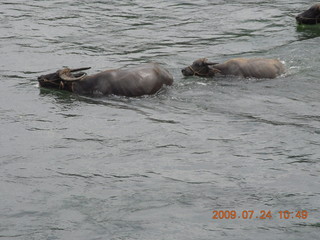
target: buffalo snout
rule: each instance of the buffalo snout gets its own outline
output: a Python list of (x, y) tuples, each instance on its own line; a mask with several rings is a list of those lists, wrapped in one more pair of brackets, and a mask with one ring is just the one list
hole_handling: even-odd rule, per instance
[(182, 74), (185, 76), (190, 76), (194, 75), (194, 74), (190, 68), (188, 67), (181, 69)]

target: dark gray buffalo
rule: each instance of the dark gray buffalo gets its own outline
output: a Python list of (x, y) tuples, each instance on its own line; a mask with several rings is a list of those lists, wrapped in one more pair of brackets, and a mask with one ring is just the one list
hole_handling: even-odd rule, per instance
[(300, 24), (307, 24), (312, 25), (320, 23), (320, 3), (313, 5), (312, 7), (300, 14), (296, 16), (297, 23)]
[(266, 59), (254, 58), (250, 59), (238, 58), (232, 59), (220, 64), (216, 63), (208, 62), (206, 58), (195, 60), (193, 64), (181, 70), (183, 75), (186, 76), (214, 77), (216, 75), (227, 75), (243, 77), (248, 78), (274, 78), (284, 73), (285, 69), (284, 65), (278, 60), (274, 59)]
[(126, 96), (130, 97), (154, 94), (160, 90), (163, 85), (172, 85), (173, 81), (173, 77), (168, 71), (157, 64), (146, 64), (134, 68), (109, 70), (105, 71), (89, 76), (84, 72), (78, 72), (89, 69), (91, 68), (83, 68), (73, 69), (65, 68), (54, 73), (40, 76), (38, 80), (41, 87), (52, 88), (56, 88), (70, 91), (82, 95), (108, 95), (110, 94)]

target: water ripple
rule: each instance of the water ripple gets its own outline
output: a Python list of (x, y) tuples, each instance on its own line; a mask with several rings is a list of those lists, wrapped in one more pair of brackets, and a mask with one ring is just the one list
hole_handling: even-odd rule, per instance
[[(4, 213), (0, 223), (0, 238), (29, 239), (226, 239), (272, 238), (277, 239), (317, 239), (316, 230), (320, 226), (316, 215), (319, 211), (319, 90), (319, 64), (320, 58), (319, 29), (296, 27), (293, 15), (308, 7), (303, 1), (258, 1), (201, 0), (194, 2), (182, 0), (168, 1), (153, 0), (111, 1), (94, 0), (36, 1), (2, 0), (0, 10), (0, 75), (2, 84), (0, 90), (0, 177), (1, 185), (0, 212)], [(155, 95), (136, 98), (112, 96), (98, 98), (82, 96), (62, 91), (38, 88), (37, 76), (67, 66), (72, 67), (91, 66), (90, 75), (102, 70), (136, 65), (148, 62), (159, 62), (174, 75), (174, 84)], [(286, 63), (289, 73), (276, 79), (243, 79), (228, 77), (209, 79), (195, 77), (183, 78), (180, 70), (201, 57), (206, 57), (211, 61), (221, 62), (234, 57), (255, 57), (278, 58)], [(212, 211), (225, 209), (241, 211), (251, 209), (272, 211), (305, 209), (311, 212), (307, 220), (291, 219), (284, 221), (275, 217), (270, 221), (212, 221)]]

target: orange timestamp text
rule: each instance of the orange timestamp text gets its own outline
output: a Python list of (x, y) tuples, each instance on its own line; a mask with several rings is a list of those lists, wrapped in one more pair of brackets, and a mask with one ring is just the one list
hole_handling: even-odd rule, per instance
[(269, 210), (262, 210), (258, 211), (252, 210), (244, 210), (240, 211), (232, 210), (215, 210), (211, 213), (213, 213), (212, 219), (216, 220), (227, 219), (271, 219), (275, 218), (288, 220), (286, 219), (307, 219), (309, 214), (307, 210), (292, 211), (286, 210), (273, 213)]

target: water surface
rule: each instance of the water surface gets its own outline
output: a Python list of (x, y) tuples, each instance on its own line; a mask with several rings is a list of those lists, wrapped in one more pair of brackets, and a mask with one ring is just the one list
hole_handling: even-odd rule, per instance
[[(0, 77), (2, 84), (0, 91), (0, 122), (1, 126), (0, 145), (0, 239), (257, 239), (317, 239), (319, 230), (320, 200), (319, 182), (320, 140), (320, 69), (320, 33), (315, 29), (297, 29), (293, 15), (309, 7), (313, 1), (230, 1), (226, 0), (216, 1), (201, 0), (194, 2), (178, 0), (172, 1), (144, 0), (122, 1), (31, 1), (5, 0), (0, 3)], [(158, 62), (170, 70), (174, 77), (174, 85), (164, 89), (154, 96), (131, 98), (113, 96), (102, 98), (81, 97), (70, 93), (39, 88), (36, 79), (38, 75), (54, 71), (64, 66), (73, 67), (91, 66), (90, 74), (106, 69), (137, 65), (146, 62)], [(179, 70), (201, 56), (217, 62), (234, 57), (272, 57), (284, 61), (288, 70), (286, 75), (272, 80), (227, 78), (209, 79), (195, 77), (183, 78)], [(212, 220), (212, 210), (254, 210), (258, 214), (261, 210), (272, 211), (273, 219), (256, 219)], [(278, 211), (293, 211), (306, 210), (310, 213), (307, 219), (280, 219)]]

